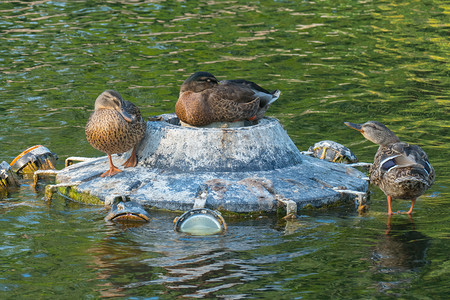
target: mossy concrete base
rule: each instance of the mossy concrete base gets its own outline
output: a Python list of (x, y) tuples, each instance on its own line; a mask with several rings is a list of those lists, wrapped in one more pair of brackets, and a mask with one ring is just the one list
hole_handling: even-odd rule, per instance
[[(148, 121), (146, 136), (138, 149), (138, 167), (128, 168), (113, 177), (100, 178), (100, 174), (109, 168), (107, 157), (96, 158), (67, 167), (59, 172), (56, 179), (59, 184), (72, 186), (71, 190), (98, 198), (107, 205), (111, 204), (115, 197), (124, 196), (144, 206), (161, 209), (185, 211), (197, 207), (204, 207), (238, 213), (262, 211), (268, 212), (276, 211), (279, 203), (289, 201), (299, 208), (309, 204), (316, 207), (349, 198), (346, 194), (334, 190), (354, 190), (363, 192), (367, 191), (368, 185), (364, 174), (355, 169), (344, 164), (332, 163), (301, 154), (276, 119), (265, 118), (256, 125), (236, 128), (192, 128), (179, 126), (179, 122), (175, 115), (162, 115), (163, 121)], [(128, 154), (113, 157), (114, 162), (118, 167), (127, 159)]]
[(45, 198), (49, 200), (52, 199), (54, 194), (56, 193), (64, 197), (66, 197), (74, 201), (90, 205), (104, 205), (106, 201), (103, 201), (87, 192), (80, 192), (75, 184), (72, 186), (68, 185), (47, 185), (45, 191)]

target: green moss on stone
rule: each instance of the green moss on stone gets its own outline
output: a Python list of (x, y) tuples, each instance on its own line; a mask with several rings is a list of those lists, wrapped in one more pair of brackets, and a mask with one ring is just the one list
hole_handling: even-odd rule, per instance
[(63, 196), (69, 198), (74, 201), (81, 203), (93, 205), (104, 205), (104, 202), (102, 201), (97, 197), (91, 195), (91, 194), (83, 192), (77, 192), (76, 187), (68, 186), (66, 187), (57, 187), (57, 192), (61, 194)]

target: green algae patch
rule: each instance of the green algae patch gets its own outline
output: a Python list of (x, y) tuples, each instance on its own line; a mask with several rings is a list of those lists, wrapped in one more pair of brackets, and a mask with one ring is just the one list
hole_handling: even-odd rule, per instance
[(69, 186), (51, 185), (47, 185), (45, 191), (45, 199), (51, 200), (55, 193), (63, 197), (79, 203), (87, 204), (92, 205), (104, 205), (104, 202), (97, 197), (85, 192), (78, 192), (76, 186)]
[(58, 192), (74, 201), (81, 203), (93, 205), (104, 205), (104, 202), (102, 201), (97, 197), (91, 195), (91, 194), (83, 192), (79, 192), (73, 187), (58, 187)]

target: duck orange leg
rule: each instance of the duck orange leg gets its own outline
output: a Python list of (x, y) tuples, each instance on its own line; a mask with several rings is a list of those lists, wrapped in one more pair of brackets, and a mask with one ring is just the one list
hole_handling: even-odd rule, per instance
[(127, 161), (121, 166), (124, 166), (126, 168), (130, 167), (134, 167), (138, 164), (137, 163), (136, 146), (134, 146), (131, 154)]
[(118, 173), (122, 172), (122, 171), (113, 165), (112, 159), (110, 154), (107, 154), (109, 161), (110, 165), (110, 169), (101, 175), (100, 177), (105, 177), (112, 176)]
[(412, 199), (411, 207), (410, 208), (408, 212), (406, 213), (409, 215), (411, 215), (413, 210), (413, 209), (416, 199)]
[(392, 210), (391, 205), (392, 201), (392, 197), (391, 196), (387, 196), (388, 208), (388, 215), (393, 215), (394, 213)]

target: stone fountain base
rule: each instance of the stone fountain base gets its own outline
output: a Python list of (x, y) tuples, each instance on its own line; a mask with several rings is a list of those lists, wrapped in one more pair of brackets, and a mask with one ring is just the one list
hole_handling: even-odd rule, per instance
[[(109, 206), (116, 197), (125, 197), (147, 207), (169, 210), (187, 210), (201, 207), (239, 213), (275, 211), (281, 202), (296, 210), (308, 204), (319, 206), (350, 198), (341, 190), (367, 191), (368, 185), (364, 174), (347, 165), (332, 163), (301, 154), (278, 121), (272, 118), (264, 118), (256, 125), (234, 128), (200, 128), (179, 126), (179, 121), (174, 114), (161, 115), (161, 121), (148, 121), (146, 135), (138, 149), (138, 167), (128, 168), (113, 177), (100, 178), (100, 174), (109, 168), (107, 157), (95, 158), (69, 166), (58, 172), (56, 179), (58, 191), (66, 196), (78, 199), (98, 199), (98, 202)], [(112, 156), (117, 167), (127, 159), (128, 154), (120, 156)]]

